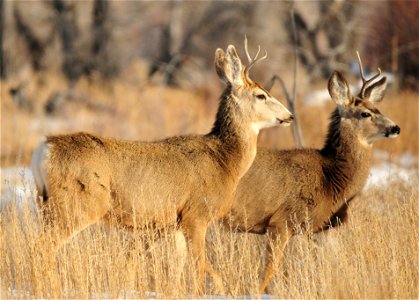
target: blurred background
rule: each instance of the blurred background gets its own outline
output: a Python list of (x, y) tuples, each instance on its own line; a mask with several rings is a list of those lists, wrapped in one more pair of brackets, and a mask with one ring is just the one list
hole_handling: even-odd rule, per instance
[[(248, 36), (250, 53), (255, 53), (259, 45), (268, 52), (268, 58), (252, 69), (252, 78), (263, 85), (267, 84), (274, 75), (281, 77), (290, 95), (295, 84), (295, 103), (300, 121), (304, 147), (321, 147), (325, 137), (329, 116), (334, 107), (326, 90), (328, 78), (334, 69), (343, 72), (355, 94), (360, 86), (356, 50), (360, 52), (366, 73), (374, 73), (379, 66), (390, 80), (386, 98), (379, 106), (383, 113), (400, 125), (402, 134), (398, 139), (378, 142), (376, 148), (382, 150), (377, 157), (393, 160), (406, 154), (416, 157), (410, 167), (417, 167), (418, 143), (419, 1), (348, 1), (344, 0), (259, 2), (255, 1), (155, 1), (115, 1), (95, 0), (73, 1), (64, 0), (12, 1), (0, 0), (1, 152), (1, 166), (28, 165), (32, 151), (45, 135), (81, 131), (86, 131), (122, 139), (153, 140), (173, 135), (209, 132), (215, 117), (219, 96), (224, 88), (214, 72), (213, 61), (216, 48), (224, 48), (233, 43), (246, 64), (243, 46), (244, 35)], [(290, 128), (273, 128), (262, 132), (259, 142), (262, 147), (290, 148), (295, 146)], [(286, 92), (277, 81), (272, 88), (272, 94), (286, 104)]]

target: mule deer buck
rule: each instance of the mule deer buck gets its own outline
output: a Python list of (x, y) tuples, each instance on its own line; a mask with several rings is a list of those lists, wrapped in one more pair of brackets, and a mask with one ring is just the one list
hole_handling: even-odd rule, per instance
[(336, 70), (329, 79), (328, 88), (331, 97), (337, 106), (332, 115), (325, 144), (322, 149), (309, 149), (275, 150), (259, 149), (253, 165), (241, 180), (237, 189), (231, 212), (223, 221), (231, 229), (246, 232), (268, 235), (267, 263), (265, 269), (265, 276), (259, 291), (263, 293), (274, 274), (274, 256), (280, 263), (283, 259), (283, 252), (288, 241), (296, 232), (294, 225), (305, 227), (309, 224), (311, 228), (305, 228), (317, 233), (346, 220), (348, 205), (362, 189), (369, 175), (372, 142), (384, 138), (393, 138), (399, 135), (400, 129), (393, 121), (381, 114), (375, 105), (383, 99), (386, 87), (386, 77), (370, 85), (381, 73), (368, 80), (364, 78), (361, 60), (359, 61), (363, 84), (358, 96), (351, 96), (347, 80)]
[(215, 66), (217, 74), (226, 85), (220, 101), (212, 131), (206, 135), (195, 135), (174, 137), (155, 142), (122, 141), (85, 133), (51, 136), (38, 147), (33, 156), (32, 167), (38, 191), (38, 201), (48, 225), (39, 241), (54, 239), (55, 252), (70, 238), (88, 226), (100, 221), (113, 225), (117, 224), (130, 229), (152, 228), (157, 231), (172, 226), (179, 228), (189, 242), (190, 252), (197, 265), (199, 293), (203, 293), (205, 272), (210, 273), (216, 281), (217, 274), (206, 261), (205, 248), (205, 234), (210, 223), (228, 213), (234, 198), (233, 194), (240, 179), (250, 167), (256, 154), (258, 133), (260, 129), (277, 125), (289, 125), (293, 118), (291, 113), (275, 98), (249, 77), (249, 70), (259, 61), (266, 58), (266, 54), (258, 59), (260, 48), (254, 58), (249, 55), (245, 39), (245, 48), (249, 63), (248, 67), (243, 65), (233, 45), (229, 45), (226, 52), (218, 48), (215, 53)]

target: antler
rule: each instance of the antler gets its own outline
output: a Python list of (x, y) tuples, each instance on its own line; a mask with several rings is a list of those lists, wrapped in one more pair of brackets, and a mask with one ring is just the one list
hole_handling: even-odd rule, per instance
[(254, 64), (262, 60), (267, 58), (267, 52), (265, 49), (265, 55), (262, 57), (258, 58), (258, 56), (260, 52), (260, 45), (258, 46), (258, 50), (256, 54), (253, 59), (251, 57), (248, 50), (248, 42), (247, 37), (245, 34), (244, 46), (246, 55), (249, 62), (249, 65), (245, 67), (245, 69), (244, 71), (246, 76), (249, 77), (249, 71)]
[(363, 68), (360, 56), (358, 51), (356, 51), (358, 57), (360, 73), (363, 84), (361, 88), (360, 93), (361, 98), (364, 98), (365, 96), (365, 91), (368, 86), (368, 84), (372, 82), (374, 80), (381, 75), (381, 69), (379, 68), (377, 68), (378, 72), (379, 73), (369, 79), (365, 79), (364, 75)]

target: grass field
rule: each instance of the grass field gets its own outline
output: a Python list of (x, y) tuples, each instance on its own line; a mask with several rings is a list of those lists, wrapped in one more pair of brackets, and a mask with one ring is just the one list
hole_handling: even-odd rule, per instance
[[(39, 232), (39, 221), (32, 207), (33, 199), (31, 195), (33, 186), (29, 184), (26, 199), (10, 199), (7, 205), (3, 203), (1, 211), (0, 241), (2, 257), (0, 264), (2, 298), (32, 298), (35, 286), (44, 298), (103, 298), (132, 297), (139, 298), (194, 297), (196, 282), (191, 264), (183, 254), (176, 250), (175, 235), (170, 232), (160, 240), (152, 241), (152, 232), (138, 232), (132, 235), (120, 230), (109, 229), (99, 225), (93, 226), (72, 239), (58, 254), (55, 268), (46, 270), (42, 257), (50, 252), (48, 246), (43, 249), (34, 249), (35, 238)], [(284, 266), (288, 274), (286, 278), (277, 276), (268, 289), (270, 295), (287, 298), (418, 298), (418, 278), (417, 258), (418, 224), (417, 193), (418, 177), (408, 184), (396, 181), (387, 187), (370, 188), (354, 203), (349, 224), (325, 234), (317, 234), (309, 238), (305, 235), (293, 237), (286, 251)], [(210, 229), (207, 239), (210, 262), (220, 271), (227, 296), (237, 297), (246, 295), (257, 298), (259, 281), (262, 272), (266, 239), (260, 236), (231, 233), (217, 224)], [(209, 295), (215, 295), (209, 279), (206, 290)], [(26, 197), (16, 192), (13, 197)], [(146, 251), (145, 244), (151, 244)], [(186, 266), (181, 262), (186, 259)], [(133, 240), (135, 247), (130, 246)]]
[[(215, 83), (213, 88), (190, 90), (173, 89), (150, 85), (137, 86), (116, 82), (108, 86), (81, 80), (76, 87), (77, 92), (88, 96), (91, 101), (68, 101), (55, 116), (45, 116), (42, 112), (43, 106), (53, 91), (65, 88), (65, 82), (57, 76), (48, 73), (41, 84), (35, 80), (27, 88), (27, 94), (33, 105), (31, 112), (17, 108), (7, 91), (14, 83), (2, 82), (1, 96), (2, 120), (1, 140), (0, 263), (0, 298), (35, 298), (35, 289), (38, 297), (49, 298), (63, 297), (68, 298), (195, 298), (197, 285), (192, 264), (183, 253), (176, 250), (175, 234), (169, 231), (161, 240), (153, 241), (151, 232), (128, 233), (123, 230), (95, 225), (78, 235), (62, 248), (53, 267), (49, 269), (43, 262), (50, 248), (35, 248), (35, 242), (40, 230), (40, 223), (34, 203), (35, 199), (34, 185), (29, 171), (19, 168), (28, 165), (32, 151), (46, 134), (71, 132), (81, 130), (126, 139), (152, 140), (176, 134), (205, 133), (211, 127), (221, 86)], [(418, 206), (418, 95), (411, 92), (388, 94), (379, 108), (402, 128), (399, 139), (377, 142), (373, 165), (378, 168), (382, 163), (395, 172), (391, 180), (387, 177), (374, 178), (377, 185), (370, 185), (352, 206), (350, 223), (328, 233), (310, 236), (302, 235), (293, 238), (286, 250), (284, 266), (287, 277), (276, 276), (269, 288), (269, 295), (276, 298), (418, 298), (419, 275), (418, 264), (419, 211)], [(214, 223), (207, 236), (208, 255), (213, 266), (220, 272), (227, 297), (265, 298), (257, 293), (263, 271), (266, 237), (247, 234), (235, 234)], [(331, 103), (322, 108), (298, 106), (306, 145), (319, 148), (323, 142), (330, 113), (334, 107)], [(291, 148), (293, 144), (290, 129), (276, 128), (265, 131), (260, 138), (260, 145), (279, 148)], [(208, 277), (207, 294), (215, 298), (216, 292)], [(400, 158), (406, 154), (414, 159), (407, 163)]]

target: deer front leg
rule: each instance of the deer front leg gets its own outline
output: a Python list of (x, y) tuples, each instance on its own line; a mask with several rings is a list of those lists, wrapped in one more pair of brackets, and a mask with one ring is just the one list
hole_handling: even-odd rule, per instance
[(291, 234), (286, 230), (279, 230), (279, 228), (274, 227), (270, 227), (267, 232), (268, 236), (267, 254), (264, 279), (259, 289), (259, 293), (264, 293), (270, 281), (275, 274), (275, 261), (279, 261), (281, 267), (282, 265), (283, 257), (285, 248), (291, 236)]
[(181, 226), (181, 230), (182, 230), (187, 241), (190, 252), (196, 264), (198, 275), (198, 294), (203, 294), (205, 290), (205, 272), (209, 273), (212, 277), (216, 286), (219, 291), (223, 291), (221, 278), (218, 274), (206, 261), (205, 242), (205, 238), (208, 224), (203, 222), (183, 220)]
[(314, 232), (317, 233), (322, 232), (326, 233), (329, 232), (332, 228), (338, 227), (348, 222), (349, 216), (349, 206), (352, 201), (358, 197), (359, 193), (353, 196), (346, 201), (330, 218), (329, 223)]

